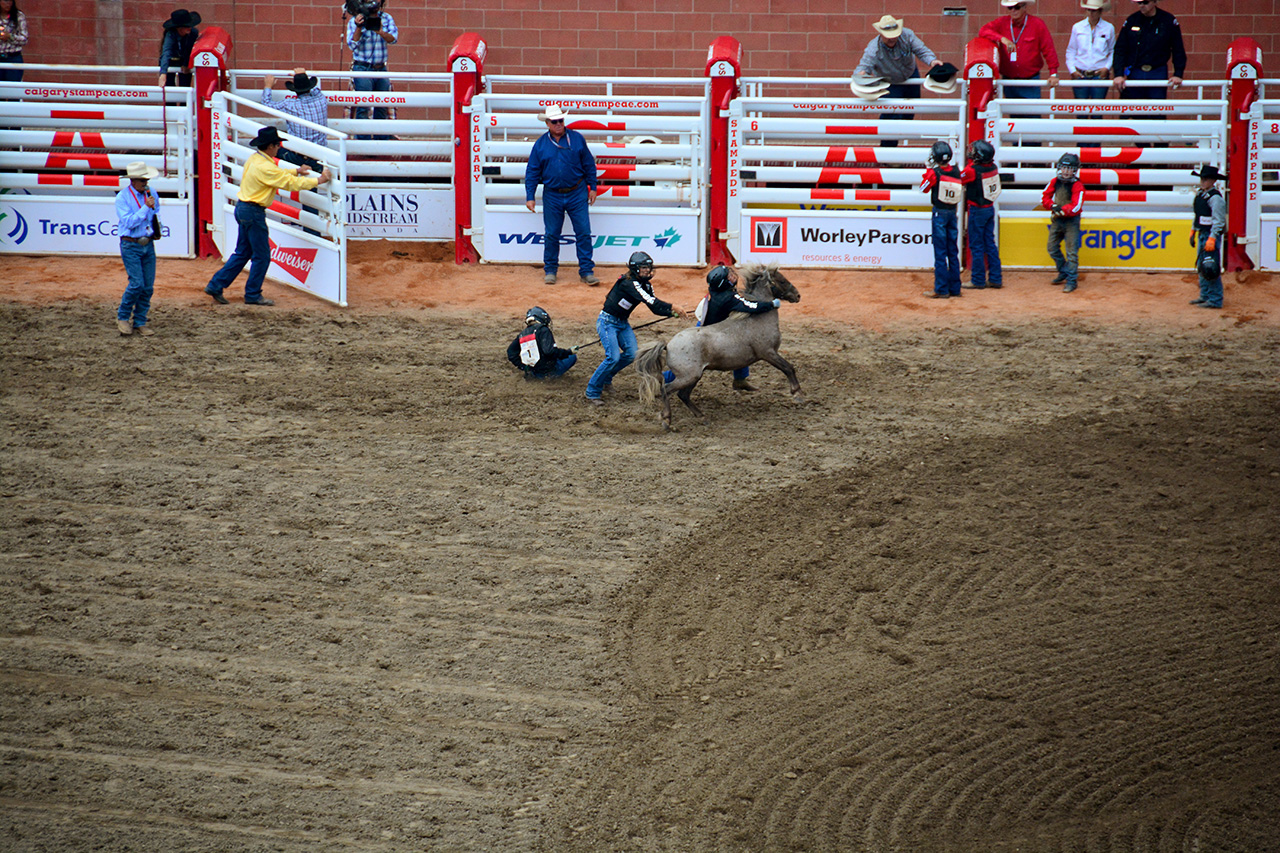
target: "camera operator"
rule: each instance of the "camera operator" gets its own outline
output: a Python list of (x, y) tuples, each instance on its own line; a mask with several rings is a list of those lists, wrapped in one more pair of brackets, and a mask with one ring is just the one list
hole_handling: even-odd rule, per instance
[[(356, 72), (387, 71), (388, 45), (396, 43), (398, 36), (398, 29), (391, 15), (381, 10), (381, 4), (376, 0), (346, 0), (346, 10), (351, 16), (347, 21), (346, 40), (353, 57), (351, 70)], [(385, 77), (355, 77), (352, 82), (353, 89), (358, 92), (390, 92), (390, 80)], [(368, 107), (357, 106), (352, 117), (358, 120), (367, 118), (369, 114)], [(385, 107), (375, 107), (373, 114), (374, 119), (386, 119), (389, 113)], [(357, 139), (370, 139), (376, 137), (366, 134), (357, 134)]]

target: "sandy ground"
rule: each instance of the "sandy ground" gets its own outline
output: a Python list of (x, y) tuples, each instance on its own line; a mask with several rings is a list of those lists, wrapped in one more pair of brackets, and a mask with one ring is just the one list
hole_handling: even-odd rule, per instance
[[(735, 393), (718, 373), (697, 388), (707, 424), (677, 408), (674, 432), (664, 434), (628, 370), (601, 411), (580, 401), (598, 346), (561, 383), (523, 383), (501, 355), (529, 304), (551, 310), (561, 344), (589, 342), (605, 288), (542, 285), (536, 268), (452, 266), (438, 247), (373, 242), (354, 245), (347, 311), (268, 282), (275, 309), (215, 305), (200, 292), (216, 261), (161, 261), (151, 338), (119, 337), (113, 315), (125, 279), (118, 259), (4, 258), (0, 294), (4, 358), (0, 442), (0, 850), (623, 851), (1260, 851), (1280, 849), (1280, 588), (1279, 279), (1255, 273), (1228, 280), (1224, 311), (1191, 308), (1192, 276), (1088, 273), (1068, 296), (1038, 272), (1009, 272), (1004, 290), (926, 301), (927, 275), (788, 271), (804, 298), (783, 308), (784, 353), (796, 366), (807, 402), (792, 402), (779, 372), (757, 366), (758, 394)], [(658, 294), (691, 308), (702, 290), (699, 271), (660, 272)], [(671, 320), (639, 332), (642, 344), (676, 332)]]

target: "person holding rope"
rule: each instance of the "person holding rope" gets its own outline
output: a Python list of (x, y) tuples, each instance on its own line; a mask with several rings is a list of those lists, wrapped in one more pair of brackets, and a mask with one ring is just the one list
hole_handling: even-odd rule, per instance
[(605, 358), (590, 377), (585, 393), (588, 403), (595, 406), (603, 406), (602, 394), (611, 387), (614, 376), (634, 361), (637, 350), (637, 341), (629, 320), (632, 311), (643, 301), (655, 315), (666, 317), (683, 317), (684, 313), (669, 303), (656, 298), (651, 281), (654, 271), (653, 259), (646, 252), (634, 252), (628, 262), (628, 272), (622, 275), (608, 293), (602, 310), (597, 320), (597, 330)]
[(257, 151), (246, 160), (234, 213), (238, 229), (237, 243), (233, 253), (211, 279), (204, 289), (218, 304), (228, 304), (223, 291), (252, 259), (252, 265), (245, 286), (245, 304), (271, 306), (275, 302), (262, 296), (262, 285), (271, 262), (266, 211), (274, 203), (277, 189), (289, 191), (310, 190), (330, 180), (331, 175), (327, 167), (317, 176), (313, 176), (309, 167), (300, 166), (297, 174), (281, 169), (275, 160), (283, 141), (274, 126), (263, 126), (250, 144)]
[(1200, 178), (1200, 187), (1193, 201), (1194, 222), (1190, 237), (1192, 247), (1197, 249), (1196, 265), (1199, 278), (1199, 297), (1189, 303), (1193, 306), (1211, 309), (1221, 309), (1223, 304), (1223, 284), (1221, 278), (1221, 256), (1218, 242), (1225, 233), (1227, 218), (1225, 199), (1215, 185), (1221, 176), (1216, 166), (1206, 165), (1193, 174)]
[[(1047, 65), (1049, 72), (1048, 85), (1053, 88), (1058, 82), (1058, 56), (1049, 30), (1043, 19), (1029, 14), (1027, 7), (1035, 0), (1001, 0), (1001, 4), (1010, 11), (1008, 16), (988, 23), (980, 29), (978, 35), (999, 45), (999, 73), (1001, 78), (1008, 80), (1038, 80), (1041, 69)], [(1033, 99), (1041, 97), (1041, 86), (1008, 86), (1003, 89), (1003, 97), (1013, 99)]]
[(549, 313), (537, 305), (526, 311), (525, 329), (516, 336), (507, 349), (507, 358), (516, 367), (523, 371), (526, 380), (538, 380), (563, 376), (577, 361), (577, 346), (567, 349), (556, 346)]
[(169, 18), (163, 23), (164, 30), (159, 61), (159, 71), (158, 86), (181, 86), (188, 87), (193, 83), (190, 65), (192, 52), (200, 33), (197, 26), (202, 20), (200, 14), (183, 9), (177, 9), (172, 12)]
[(116, 195), (115, 208), (119, 223), (120, 251), (128, 280), (117, 314), (117, 327), (120, 335), (127, 336), (136, 332), (144, 337), (155, 333), (146, 324), (154, 287), (156, 260), (154, 241), (161, 236), (162, 231), (158, 215), (159, 204), (156, 195), (149, 187), (149, 180), (159, 176), (159, 171), (142, 161), (128, 163), (126, 175), (130, 183)]
[[(398, 29), (392, 16), (382, 10), (381, 3), (376, 0), (363, 0), (358, 3), (352, 17), (347, 21), (346, 42), (352, 53), (352, 72), (387, 71), (388, 46), (398, 41)], [(352, 81), (352, 88), (358, 92), (389, 92), (391, 87), (389, 77), (354, 77)], [(355, 108), (352, 118), (359, 120), (367, 118), (369, 113), (368, 107), (360, 106)], [(385, 120), (389, 114), (385, 107), (375, 107), (372, 114), (374, 119)], [(358, 133), (357, 139), (387, 138)]]
[[(1112, 65), (1116, 39), (1115, 26), (1101, 19), (1103, 12), (1110, 8), (1110, 0), (1083, 0), (1080, 7), (1086, 10), (1086, 18), (1076, 23), (1072, 28), (1066, 52), (1065, 63), (1072, 79), (1081, 79), (1109, 81), (1112, 75)], [(1099, 86), (1075, 87), (1074, 92), (1075, 99), (1105, 99), (1110, 84), (1105, 83)]]
[[(1157, 7), (1157, 0), (1133, 0), (1140, 9), (1126, 19), (1117, 38), (1113, 59), (1113, 85), (1120, 93), (1121, 99), (1166, 99), (1168, 88), (1179, 88), (1188, 63), (1179, 22), (1174, 15)], [(1167, 88), (1152, 87), (1125, 88), (1127, 80), (1167, 80)], [(1173, 64), (1173, 76), (1169, 76), (1169, 62)]]

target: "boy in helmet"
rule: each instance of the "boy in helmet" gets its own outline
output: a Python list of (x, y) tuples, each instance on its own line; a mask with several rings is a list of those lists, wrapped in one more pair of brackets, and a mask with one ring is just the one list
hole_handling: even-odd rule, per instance
[(1197, 249), (1197, 270), (1199, 274), (1199, 296), (1189, 304), (1202, 308), (1221, 309), (1223, 302), (1223, 286), (1220, 274), (1221, 266), (1218, 242), (1224, 234), (1227, 221), (1225, 200), (1215, 185), (1220, 176), (1217, 166), (1207, 165), (1200, 168), (1199, 173), (1193, 172), (1200, 180), (1200, 187), (1193, 201), (1194, 223), (1190, 238), (1192, 247)]
[(971, 281), (962, 287), (977, 289), (991, 288), (998, 289), (1002, 287), (1002, 267), (995, 238), (996, 222), (994, 203), (1002, 190), (998, 169), (994, 162), (995, 149), (987, 140), (977, 140), (969, 146), (968, 155), (969, 162), (962, 174), (968, 213), (968, 238), (971, 255)]
[(921, 192), (930, 192), (932, 205), (932, 236), (935, 276), (933, 291), (924, 293), (927, 298), (945, 298), (962, 296), (958, 249), (958, 223), (957, 206), (963, 194), (960, 170), (951, 164), (952, 148), (944, 140), (933, 143), (920, 188)]
[(646, 252), (634, 252), (628, 262), (628, 272), (620, 277), (607, 294), (603, 309), (597, 320), (597, 330), (604, 352), (604, 359), (590, 378), (585, 393), (588, 402), (597, 406), (603, 405), (602, 395), (605, 389), (610, 388), (613, 377), (634, 360), (637, 348), (637, 340), (629, 322), (630, 313), (641, 303), (645, 303), (654, 314), (665, 317), (681, 317), (684, 313), (672, 305), (655, 297), (651, 282), (654, 271), (653, 259)]
[[(710, 326), (725, 320), (734, 312), (756, 314), (778, 309), (782, 303), (780, 299), (762, 302), (747, 300), (736, 291), (738, 276), (733, 268), (718, 264), (705, 277), (708, 284), (708, 294), (695, 313), (698, 317), (698, 326)], [(732, 387), (736, 390), (753, 392), (759, 390), (748, 382), (749, 367), (734, 369)], [(675, 372), (667, 370), (663, 373), (665, 382), (671, 382)]]
[(507, 349), (507, 358), (516, 367), (523, 371), (526, 379), (543, 379), (563, 376), (577, 361), (576, 348), (568, 349), (556, 347), (551, 327), (551, 317), (542, 307), (534, 306), (526, 312), (525, 329), (516, 336)]
[(1077, 288), (1078, 266), (1078, 255), (1081, 233), (1080, 219), (1084, 197), (1084, 183), (1078, 179), (1080, 157), (1072, 152), (1061, 155), (1056, 165), (1057, 173), (1048, 183), (1042, 194), (1042, 205), (1052, 213), (1047, 248), (1058, 272), (1051, 284), (1064, 284), (1063, 293), (1071, 293)]

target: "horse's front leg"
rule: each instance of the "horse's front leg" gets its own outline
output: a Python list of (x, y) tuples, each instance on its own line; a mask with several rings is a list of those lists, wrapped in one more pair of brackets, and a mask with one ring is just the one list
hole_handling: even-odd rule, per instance
[(799, 402), (803, 402), (800, 385), (798, 381), (794, 367), (776, 351), (772, 351), (763, 355), (761, 359), (782, 371), (789, 381), (791, 395)]

